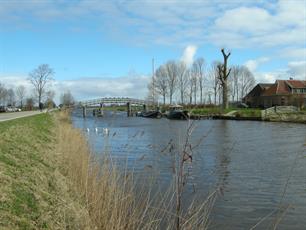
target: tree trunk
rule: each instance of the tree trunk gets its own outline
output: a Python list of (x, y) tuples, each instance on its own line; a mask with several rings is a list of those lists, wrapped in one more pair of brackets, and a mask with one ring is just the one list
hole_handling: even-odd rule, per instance
[(223, 94), (222, 96), (223, 100), (222, 105), (222, 109), (227, 109), (228, 107), (228, 81), (227, 81), (229, 74), (230, 76), (231, 69), (227, 70), (228, 59), (231, 53), (226, 54), (224, 51), (224, 49), (221, 49), (221, 51), (223, 55), (224, 60), (223, 65), (219, 65), (218, 69), (219, 73), (219, 76), (222, 83), (222, 89), (223, 87), (222, 94)]
[(184, 104), (184, 98), (183, 91), (181, 91), (181, 103)]
[(228, 107), (228, 94), (227, 96), (228, 90), (227, 81), (225, 81), (222, 85), (222, 92), (223, 96), (222, 94), (223, 98), (222, 96), (223, 101), (222, 105), (222, 109), (227, 109)]

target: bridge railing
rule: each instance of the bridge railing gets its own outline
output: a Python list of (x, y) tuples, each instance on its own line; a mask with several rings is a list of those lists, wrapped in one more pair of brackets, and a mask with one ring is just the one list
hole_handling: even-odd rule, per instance
[(133, 104), (137, 104), (141, 105), (146, 104), (153, 104), (152, 101), (147, 100), (137, 99), (125, 97), (120, 98), (118, 97), (104, 97), (106, 98), (91, 99), (93, 100), (79, 101), (76, 105), (87, 106), (101, 104), (106, 103), (110, 103), (117, 104), (115, 103), (122, 104), (126, 104), (128, 103)]

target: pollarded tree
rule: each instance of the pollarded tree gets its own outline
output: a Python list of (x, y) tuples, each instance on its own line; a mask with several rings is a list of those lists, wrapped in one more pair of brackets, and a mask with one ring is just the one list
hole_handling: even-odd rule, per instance
[(29, 74), (29, 80), (34, 87), (36, 93), (38, 97), (38, 100), (39, 106), (42, 102), (42, 98), (44, 95), (46, 91), (46, 88), (47, 84), (53, 80), (53, 76), (54, 72), (52, 68), (50, 68), (48, 64), (43, 64), (39, 66), (35, 69)]
[(227, 55), (224, 50), (225, 49), (221, 49), (221, 50), (223, 57), (223, 64), (219, 64), (218, 67), (218, 71), (219, 79), (221, 83), (222, 89), (222, 109), (227, 109), (228, 107), (228, 83), (227, 81), (231, 71), (231, 69), (228, 70), (228, 59), (231, 54), (230, 51)]

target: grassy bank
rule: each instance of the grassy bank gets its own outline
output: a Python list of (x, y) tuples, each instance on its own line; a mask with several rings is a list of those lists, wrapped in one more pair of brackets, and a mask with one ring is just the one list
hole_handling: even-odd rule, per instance
[(67, 180), (59, 170), (59, 163), (55, 151), (56, 136), (54, 120), (47, 114), (39, 115), (0, 123), (0, 229), (48, 229), (83, 228), (86, 223), (86, 212), (72, 197), (67, 186)]
[(243, 117), (261, 117), (261, 111), (260, 109), (246, 108), (230, 108), (226, 109), (223, 111), (219, 108), (217, 107), (213, 107), (215, 108), (194, 108), (190, 110), (191, 113), (197, 115), (225, 115), (225, 114), (230, 112), (235, 111), (234, 116)]
[(208, 223), (208, 216), (215, 196), (212, 195), (200, 205), (186, 204), (187, 213), (180, 209), (175, 212), (175, 184), (171, 185), (167, 191), (153, 193), (148, 187), (154, 184), (145, 184), (145, 188), (135, 188), (134, 174), (124, 170), (119, 172), (110, 158), (96, 159), (91, 154), (86, 140), (80, 131), (72, 127), (67, 113), (57, 113), (56, 115), (44, 114), (0, 123), (0, 229), (161, 229), (174, 229), (180, 221), (180, 229), (205, 229)]

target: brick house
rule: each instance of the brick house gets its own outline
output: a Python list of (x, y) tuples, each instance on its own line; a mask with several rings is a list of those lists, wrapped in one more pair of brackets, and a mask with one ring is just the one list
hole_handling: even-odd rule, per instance
[(266, 108), (274, 106), (279, 106), (292, 105), (300, 107), (306, 106), (306, 80), (295, 80), (289, 79), (291, 80), (278, 80), (273, 84), (257, 84), (242, 100), (251, 107), (257, 107)]

